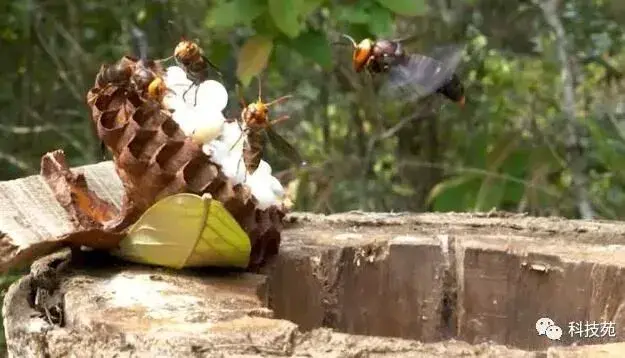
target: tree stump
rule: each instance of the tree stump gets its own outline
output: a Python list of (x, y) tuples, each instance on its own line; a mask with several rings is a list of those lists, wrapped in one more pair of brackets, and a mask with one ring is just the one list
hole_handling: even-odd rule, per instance
[[(480, 356), (513, 357), (625, 356), (625, 285), (625, 224), (605, 221), (578, 221), (555, 218), (539, 218), (503, 213), (477, 214), (393, 214), (352, 212), (327, 216), (299, 213), (288, 215), (279, 255), (258, 273), (206, 269), (176, 271), (125, 263), (99, 252), (61, 250), (33, 262), (30, 273), (12, 285), (4, 300), (3, 313), (9, 356), (16, 357), (166, 356), (171, 357), (205, 356), (318, 357)], [(9, 197), (20, 197), (18, 188), (39, 183), (35, 177), (0, 184), (0, 205), (7, 208)], [(112, 165), (104, 163), (83, 167), (87, 180), (116, 180)], [(536, 331), (536, 320), (546, 316), (563, 329), (560, 340), (552, 340)], [(0, 227), (28, 220), (9, 217), (5, 210), (0, 217)], [(119, 203), (121, 192), (108, 191), (108, 197)], [(13, 243), (31, 244), (33, 239), (19, 241), (13, 233)], [(12, 251), (3, 246), (4, 252), (19, 254), (19, 246)], [(43, 188), (38, 195), (52, 195)], [(61, 216), (58, 232), (64, 229)], [(576, 328), (581, 321), (581, 336)], [(29, 213), (33, 218), (43, 214)]]

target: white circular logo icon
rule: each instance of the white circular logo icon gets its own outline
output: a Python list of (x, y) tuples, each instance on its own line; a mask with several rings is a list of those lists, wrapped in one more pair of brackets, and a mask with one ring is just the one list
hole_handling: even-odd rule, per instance
[(545, 333), (548, 338), (552, 340), (560, 340), (560, 339), (562, 335), (562, 330), (559, 326), (553, 325), (548, 327)]
[(543, 335), (545, 334), (548, 327), (556, 325), (555, 324), (555, 322), (549, 318), (545, 317), (541, 317), (543, 318), (538, 319), (535, 326), (538, 333), (538, 335)]

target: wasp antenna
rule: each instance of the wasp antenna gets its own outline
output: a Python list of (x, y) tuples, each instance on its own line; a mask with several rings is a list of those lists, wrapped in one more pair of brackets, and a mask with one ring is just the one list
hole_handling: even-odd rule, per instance
[(341, 34), (341, 36), (349, 40), (352, 44), (355, 49), (357, 46), (357, 44), (355, 40), (350, 36), (346, 34)]
[(290, 98), (294, 96), (290, 94), (287, 95), (283, 96), (276, 99), (266, 104), (264, 104), (268, 107), (281, 102)]

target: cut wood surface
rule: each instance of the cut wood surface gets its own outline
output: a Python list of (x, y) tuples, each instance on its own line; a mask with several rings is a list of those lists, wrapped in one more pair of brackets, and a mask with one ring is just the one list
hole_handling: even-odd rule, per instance
[[(76, 231), (76, 227), (70, 216), (57, 200), (53, 192), (41, 175), (35, 175), (28, 177), (4, 182), (0, 182), (0, 231), (3, 235), (0, 239), (0, 270), (5, 271), (13, 266), (28, 263), (35, 257), (52, 252), (62, 246), (67, 235)], [(123, 187), (119, 178), (115, 172), (112, 162), (109, 161), (77, 168), (73, 171), (84, 173), (90, 188), (102, 198), (111, 202), (119, 210), (123, 193)]]
[[(287, 215), (280, 254), (259, 273), (226, 274), (208, 270), (174, 271), (122, 263), (111, 257), (78, 252), (68, 265), (63, 252), (36, 261), (28, 275), (12, 286), (4, 301), (5, 326), (11, 356), (111, 356), (116, 354), (146, 356), (333, 356), (337, 357), (388, 356), (501, 356), (512, 357), (625, 356), (625, 270), (625, 225), (619, 222), (570, 220), (501, 213), (479, 214), (421, 214), (352, 212), (327, 216), (302, 213)], [(0, 184), (3, 212), (0, 222), (15, 248), (70, 231), (71, 227), (45, 184), (37, 176)], [(107, 190), (112, 203), (119, 203), (121, 187), (110, 162), (83, 168), (90, 185), (99, 194)], [(567, 322), (614, 322), (614, 337), (588, 338), (570, 336)], [(540, 317), (550, 317), (565, 332), (560, 341), (552, 341), (536, 333), (535, 324)], [(48, 204), (28, 204), (28, 193), (38, 190), (51, 198)], [(36, 220), (46, 212), (45, 206), (60, 213)], [(34, 211), (23, 212), (30, 205)]]

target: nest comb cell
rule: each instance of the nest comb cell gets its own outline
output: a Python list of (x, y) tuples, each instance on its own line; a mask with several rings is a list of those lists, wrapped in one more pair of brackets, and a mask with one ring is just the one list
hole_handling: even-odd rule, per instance
[[(248, 252), (243, 237), (249, 241), (247, 268), (257, 268), (278, 252), (285, 207), (276, 205), (261, 210), (247, 185), (241, 184), (233, 185), (222, 171), (202, 149), (200, 145), (184, 134), (162, 102), (147, 97), (147, 87), (151, 82), (147, 73), (152, 75), (152, 81), (163, 72), (154, 62), (143, 62), (125, 55), (116, 65), (102, 67), (96, 78), (95, 85), (87, 94), (87, 100), (98, 137), (113, 155), (115, 168), (124, 186), (124, 194), (121, 211), (112, 219), (100, 223), (105, 231), (127, 234), (116, 253), (139, 262), (158, 264), (164, 261), (140, 258), (135, 249), (142, 245), (145, 253), (158, 247), (164, 251), (168, 250), (167, 245), (179, 245), (178, 249), (183, 251), (192, 246), (204, 249), (206, 258), (211, 245), (223, 248), (225, 257), (234, 257), (234, 251)], [(168, 217), (185, 217), (196, 225), (204, 225), (200, 233), (182, 227), (183, 220), (167, 220), (169, 224), (155, 219)], [(202, 265), (202, 260), (190, 254), (183, 265)], [(104, 81), (112, 77), (110, 68), (116, 68), (121, 79)], [(158, 243), (148, 249), (149, 237)], [(242, 266), (245, 260), (239, 258), (233, 266)], [(180, 262), (172, 262), (166, 265), (180, 267)], [(140, 246), (130, 248), (132, 239)], [(218, 241), (215, 236), (226, 236), (225, 240)], [(212, 262), (220, 261), (213, 257)]]

